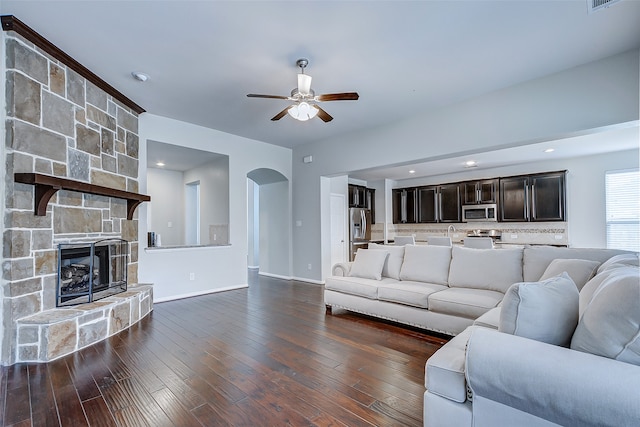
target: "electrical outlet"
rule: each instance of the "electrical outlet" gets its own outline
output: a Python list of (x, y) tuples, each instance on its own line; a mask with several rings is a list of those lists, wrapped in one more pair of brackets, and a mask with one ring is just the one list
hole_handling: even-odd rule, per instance
[(216, 241), (217, 239), (217, 234), (214, 234), (213, 236), (213, 240)]
[(556, 236), (555, 234), (555, 239), (557, 240), (561, 240), (563, 239), (563, 235), (557, 234)]
[(167, 225), (168, 228), (172, 228), (173, 225), (171, 221), (169, 221)]
[(308, 264), (307, 269), (310, 270), (312, 269), (312, 264)]
[(189, 280), (193, 281), (194, 279), (195, 281), (195, 273), (191, 272), (190, 274), (189, 272)]
[(511, 239), (517, 239), (518, 237), (518, 235), (516, 234), (511, 234)]

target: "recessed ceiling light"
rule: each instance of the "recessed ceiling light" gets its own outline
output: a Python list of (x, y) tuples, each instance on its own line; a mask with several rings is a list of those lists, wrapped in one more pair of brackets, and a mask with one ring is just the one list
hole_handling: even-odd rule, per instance
[(135, 71), (131, 73), (133, 77), (137, 80), (141, 82), (145, 82), (149, 79), (149, 75), (145, 74), (146, 73), (138, 72)]
[(409, 170), (410, 175), (411, 174), (414, 174), (416, 171), (412, 169), (413, 170)]
[(477, 165), (476, 161), (471, 160), (466, 162), (465, 161), (465, 166), (468, 167), (473, 167)]
[(543, 151), (546, 153), (550, 153), (555, 151), (555, 149), (553, 148), (548, 148)]
[(166, 165), (164, 164), (166, 163), (161, 162), (157, 162), (156, 165), (157, 166), (161, 167)]

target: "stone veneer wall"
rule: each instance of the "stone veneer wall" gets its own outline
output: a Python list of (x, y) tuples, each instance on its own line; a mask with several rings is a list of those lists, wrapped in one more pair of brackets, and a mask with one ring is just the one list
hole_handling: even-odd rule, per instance
[[(57, 267), (57, 242), (93, 241), (108, 237), (120, 237), (130, 242), (129, 286), (137, 282), (138, 242), (138, 219), (126, 220), (126, 200), (65, 191), (59, 191), (50, 201), (46, 216), (34, 216), (34, 186), (14, 183), (14, 172), (35, 172), (63, 177), (117, 189), (138, 192), (138, 118), (136, 113), (61, 62), (52, 57), (15, 32), (2, 32), (6, 74), (3, 78), (6, 92), (4, 210), (2, 310), (3, 333), (1, 361), (5, 364), (34, 359), (34, 354), (50, 337), (32, 337), (34, 328), (18, 343), (17, 321), (26, 318), (37, 319), (39, 313), (55, 308), (55, 294)], [(49, 359), (58, 356), (47, 351)], [(110, 316), (106, 310), (102, 315)]]

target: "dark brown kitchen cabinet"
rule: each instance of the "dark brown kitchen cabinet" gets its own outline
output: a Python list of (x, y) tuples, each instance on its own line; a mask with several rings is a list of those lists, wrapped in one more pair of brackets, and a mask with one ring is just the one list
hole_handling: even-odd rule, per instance
[(555, 173), (543, 174), (530, 176), (531, 196), (530, 221), (564, 221), (566, 217), (565, 212), (566, 195), (565, 194), (565, 172), (559, 172)]
[(564, 221), (566, 217), (565, 213), (566, 195), (565, 171), (505, 178), (500, 179), (500, 221), (506, 222), (549, 221)]
[(366, 188), (365, 191), (365, 205), (364, 207), (370, 210), (371, 219), (371, 223), (375, 223), (375, 189), (370, 188)]
[(417, 222), (422, 223), (434, 223), (438, 221), (438, 189), (435, 185), (430, 187), (421, 187), (417, 188), (417, 205), (418, 203), (417, 214), (418, 217)]
[(485, 179), (487, 180), (472, 181), (461, 184), (462, 189), (463, 205), (480, 204), (488, 204), (497, 203), (498, 197), (499, 179)]
[(460, 184), (449, 184), (447, 185), (442, 185), (438, 186), (438, 204), (439, 208), (438, 217), (439, 222), (461, 222), (461, 205)]
[(392, 190), (393, 208), (393, 223), (416, 223), (417, 192), (415, 188), (407, 188), (405, 189), (396, 189)]
[(349, 184), (348, 186), (349, 200), (349, 207), (366, 208), (366, 187), (362, 186)]

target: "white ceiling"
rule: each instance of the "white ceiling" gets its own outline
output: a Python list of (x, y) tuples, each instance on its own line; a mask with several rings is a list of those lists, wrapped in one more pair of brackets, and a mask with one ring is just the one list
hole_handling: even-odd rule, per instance
[[(340, 134), (374, 128), (402, 119), (409, 112), (436, 109), (492, 91), (640, 47), (640, 0), (623, 0), (599, 12), (588, 14), (586, 0), (548, 1), (481, 1), (150, 1), (23, 1), (1, 0), (0, 14), (16, 16), (149, 112), (286, 147), (320, 141)], [(323, 102), (322, 107), (335, 118), (327, 124), (318, 119), (300, 123), (287, 116), (275, 123), (269, 119), (288, 105), (284, 100), (246, 98), (247, 93), (286, 95), (296, 86), (296, 58), (310, 58), (306, 72), (313, 77), (312, 87), (317, 94), (356, 91), (361, 95), (358, 101)], [(145, 72), (151, 77), (145, 84), (132, 79), (131, 71)]]

